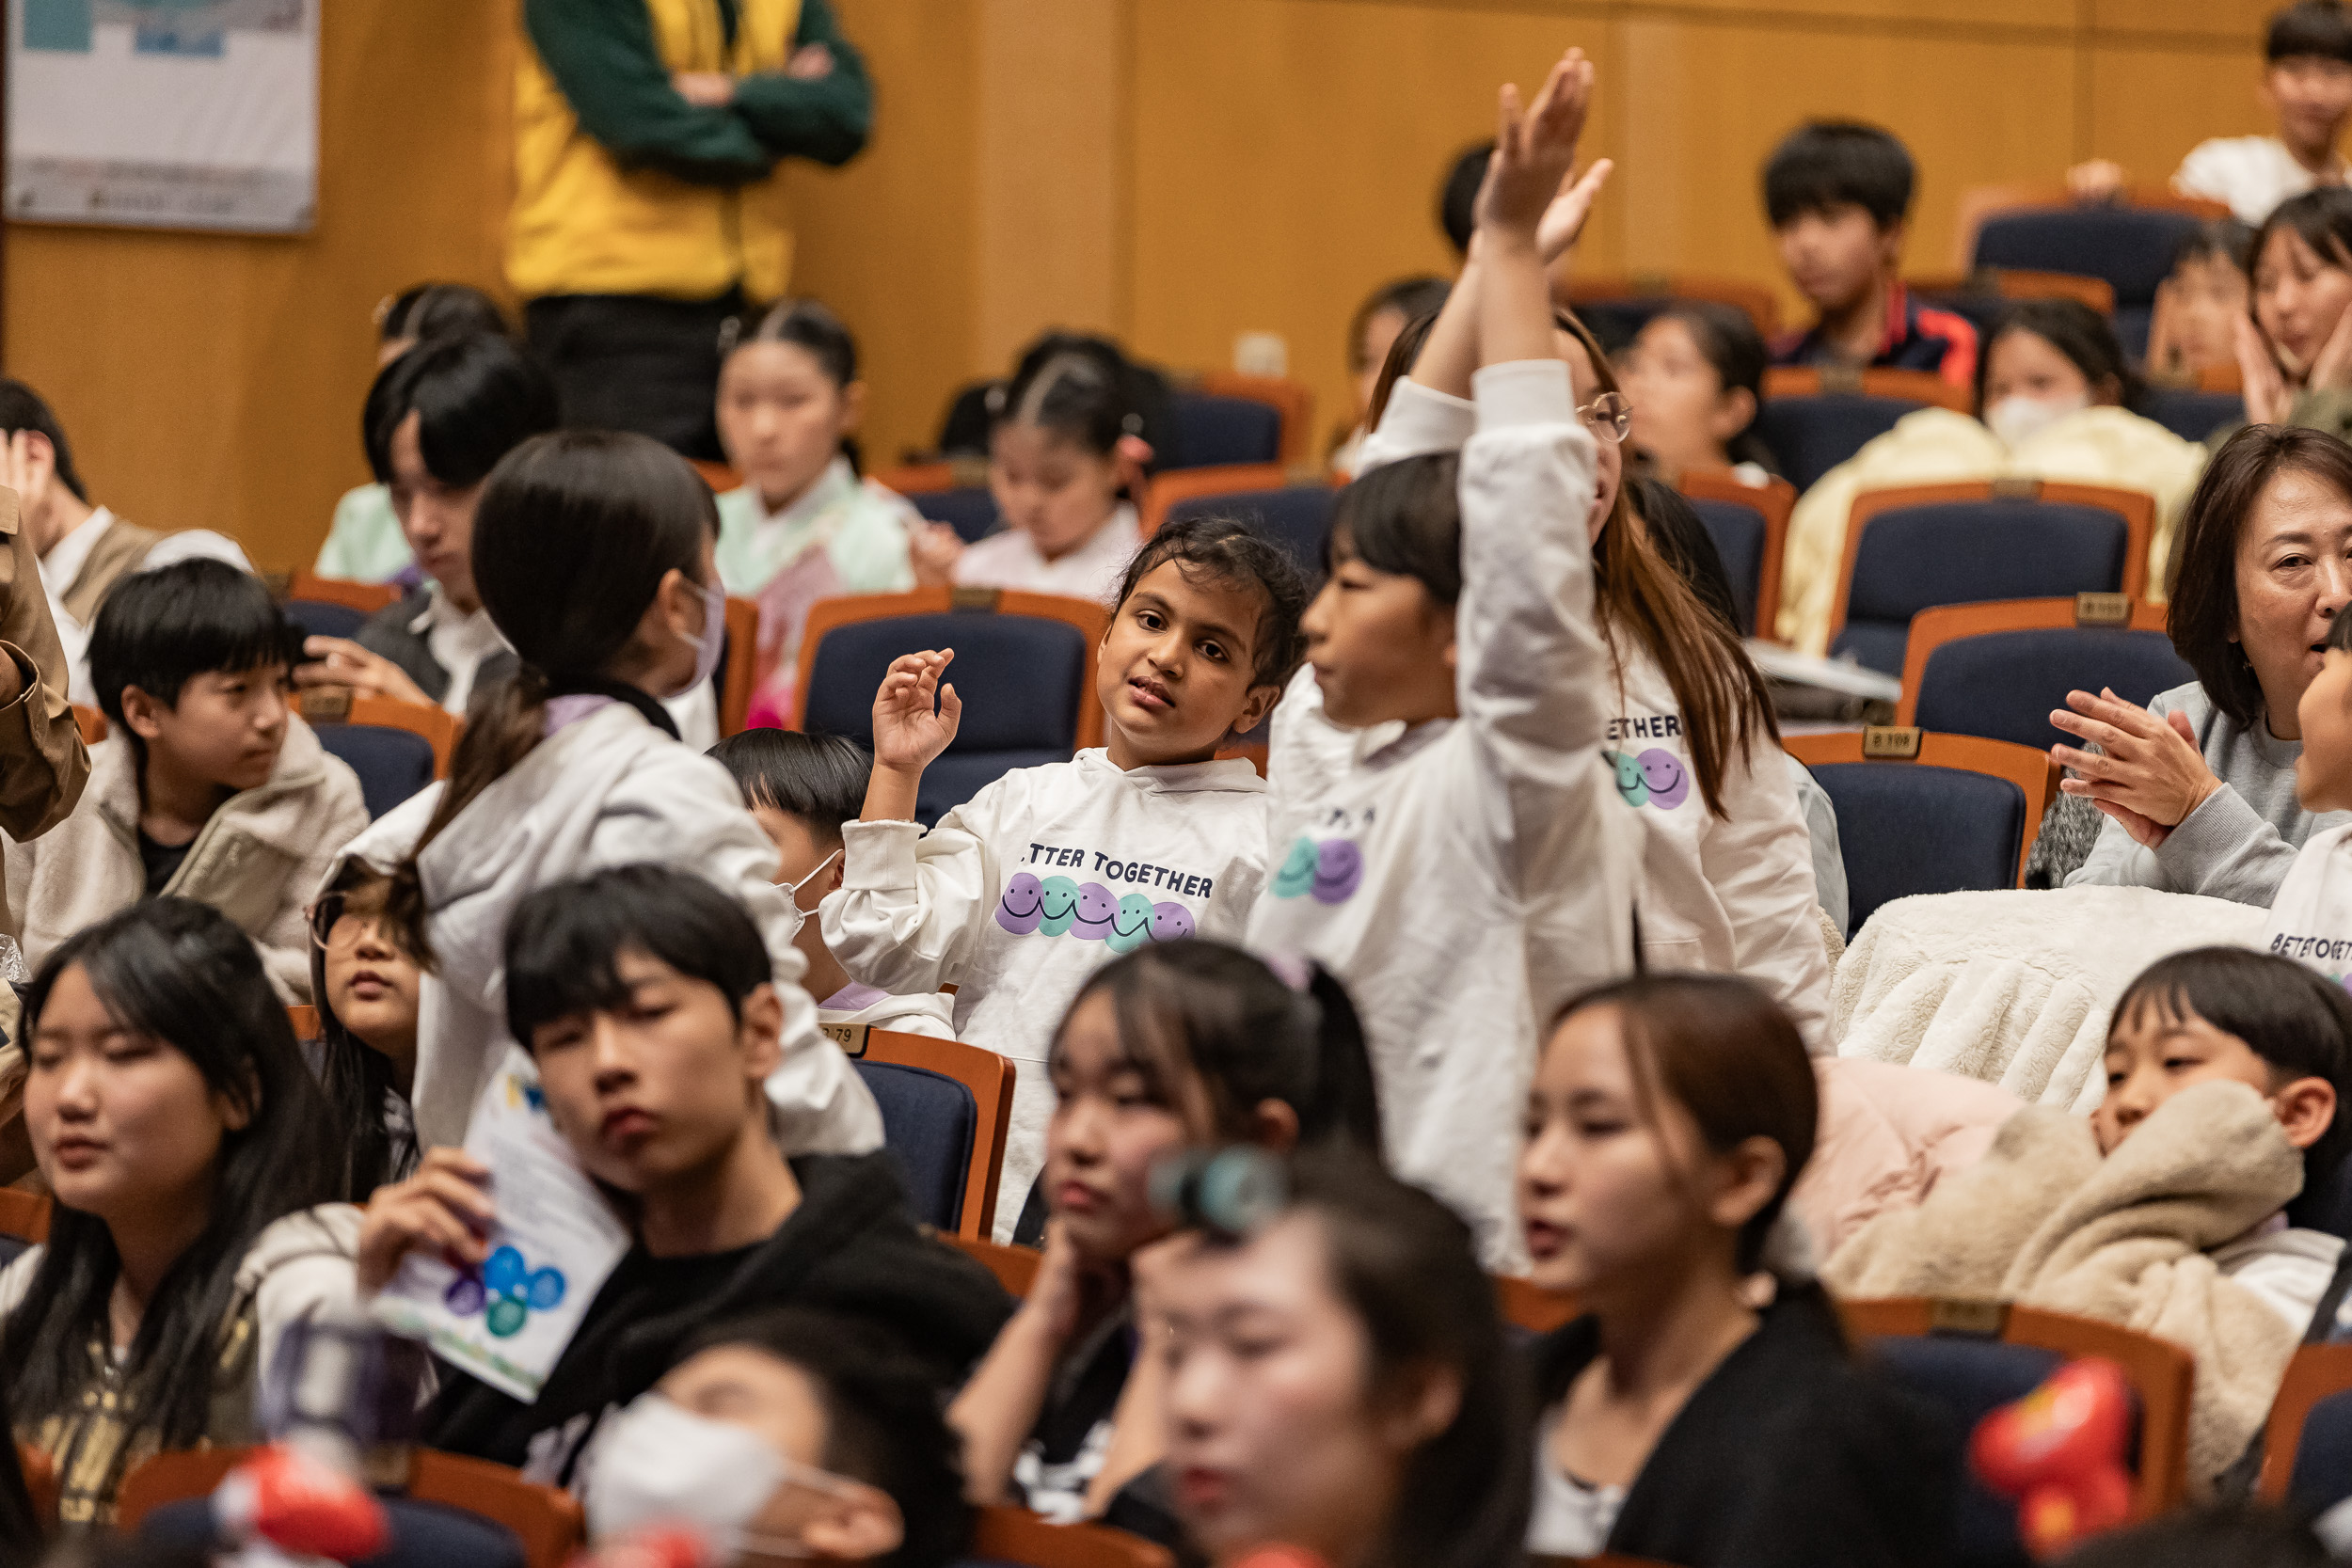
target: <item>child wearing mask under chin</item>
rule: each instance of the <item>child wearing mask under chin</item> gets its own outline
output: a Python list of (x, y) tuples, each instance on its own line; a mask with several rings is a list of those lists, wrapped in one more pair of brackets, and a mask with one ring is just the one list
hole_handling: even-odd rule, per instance
[(2147, 573), (2152, 596), (2160, 597), (2173, 533), (2204, 463), (2204, 448), (2132, 411), (2141, 387), (2106, 319), (2075, 300), (2027, 300), (2014, 304), (1991, 330), (1979, 362), (1977, 390), (1981, 420), (1943, 409), (1920, 409), (1828, 472), (1801, 499), (1791, 517), (1777, 632), (1803, 651), (1824, 654), (1853, 499), (1867, 489), (2018, 477), (2147, 491), (2158, 506)]

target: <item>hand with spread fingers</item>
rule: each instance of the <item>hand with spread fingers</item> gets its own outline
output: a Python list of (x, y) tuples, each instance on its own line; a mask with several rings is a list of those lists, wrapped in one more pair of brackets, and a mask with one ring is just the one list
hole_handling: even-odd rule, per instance
[(2160, 717), (2105, 689), (2097, 696), (2078, 689), (2068, 694), (2069, 710), (2053, 710), (2050, 722), (2099, 749), (2095, 752), (2061, 745), (2051, 748), (2052, 758), (2079, 776), (2064, 778), (2059, 786), (2064, 793), (2089, 799), (2103, 813), (2122, 824), (2137, 842), (2153, 849), (2223, 784), (2206, 763), (2187, 715), (2178, 711)]

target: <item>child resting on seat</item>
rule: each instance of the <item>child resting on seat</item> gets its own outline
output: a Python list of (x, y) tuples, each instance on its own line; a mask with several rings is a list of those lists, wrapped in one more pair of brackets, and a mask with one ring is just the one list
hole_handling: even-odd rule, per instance
[(2218, 946), (2171, 955), (2138, 975), (2116, 1005), (2106, 1051), (2106, 1094), (2089, 1122), (2051, 1106), (2026, 1109), (2006, 1123), (1981, 1164), (1939, 1184), (1921, 1207), (1873, 1220), (1833, 1257), (1824, 1277), (1843, 1296), (1986, 1295), (2125, 1324), (2188, 1348), (2198, 1363), (2190, 1428), (2191, 1483), (2208, 1483), (2237, 1458), (2266, 1415), (2288, 1357), (2310, 1325), (2344, 1250), (2341, 1240), (2295, 1223), (2326, 1216), (2352, 1132), (2337, 1110), (2352, 1086), (2352, 1002), (2341, 989), (2281, 958)]
[(1107, 745), (1062, 763), (1008, 772), (924, 832), (914, 819), (922, 772), (954, 740), (962, 705), (952, 685), (941, 685), (954, 650), (911, 654), (893, 662), (874, 704), (876, 758), (860, 821), (843, 826), (845, 884), (820, 905), (825, 945), (853, 979), (902, 995), (956, 987), (956, 1034), (1016, 1060), (1018, 1075), (995, 1230), (1006, 1240), (1041, 1167), (1053, 1101), (1046, 1063), (1053, 1030), (1089, 974), (1108, 959), (1147, 942), (1198, 934), (1237, 939), (1266, 875), (1266, 787), (1248, 761), (1215, 759), (1225, 738), (1263, 720), (1299, 661), (1304, 580), (1286, 554), (1238, 522), (1203, 517), (1164, 527), (1131, 562), (1099, 655), (1094, 694), (1107, 714)]

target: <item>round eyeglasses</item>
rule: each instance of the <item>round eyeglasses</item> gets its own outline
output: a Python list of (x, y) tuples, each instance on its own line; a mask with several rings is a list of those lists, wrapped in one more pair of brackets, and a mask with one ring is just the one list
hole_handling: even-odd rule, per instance
[(1597, 439), (1614, 444), (1622, 442), (1629, 432), (1632, 405), (1621, 393), (1602, 392), (1575, 411)]

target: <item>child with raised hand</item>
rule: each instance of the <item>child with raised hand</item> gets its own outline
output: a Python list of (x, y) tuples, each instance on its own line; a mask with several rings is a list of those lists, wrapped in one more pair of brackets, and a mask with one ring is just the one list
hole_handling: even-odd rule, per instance
[(37, 966), (74, 933), (143, 898), (169, 893), (218, 908), (257, 943), (281, 1000), (308, 1003), (312, 995), (303, 906), (341, 845), (369, 825), (357, 777), (288, 706), (287, 662), (300, 641), (258, 578), (217, 561), (198, 559), (127, 576), (97, 615), (90, 644), (90, 666), (110, 736), (91, 750), (90, 780), (72, 816), (40, 838), (11, 847), (5, 871), (26, 959)]
[(966, 1441), (966, 1478), (975, 1502), (1019, 1501), (1057, 1523), (1104, 1514), (1122, 1485), (1161, 1458), (1159, 1359), (1140, 1354), (1151, 1338), (1149, 1285), (1171, 1226), (1152, 1199), (1152, 1168), (1184, 1148), (1249, 1144), (1277, 1152), (1337, 1146), (1377, 1159), (1379, 1117), (1360, 1027), (1343, 988), (1319, 969), (1298, 990), (1259, 959), (1223, 943), (1200, 939), (1137, 949), (1092, 974), (1061, 1024), (1048, 1064), (1056, 1102), (1046, 1137), (1044, 1259), (1037, 1280), (948, 1415)]
[[(1514, 1259), (1509, 1135), (1534, 1052), (1534, 996), (1630, 970), (1642, 836), (1605, 766), (1607, 653), (1594, 625), (1593, 527), (1604, 513), (1595, 439), (1580, 420), (1557, 344), (1538, 232), (1571, 166), (1592, 82), (1591, 66), (1571, 50), (1524, 116), (1506, 87), (1471, 266), (1368, 444), (1365, 475), (1343, 493), (1329, 545), (1332, 576), (1305, 619), (1313, 679), (1300, 675), (1277, 714), (1272, 751), (1275, 877), (1249, 923), (1253, 949), (1304, 951), (1341, 977), (1359, 999), (1378, 1078), (1389, 1156), (1400, 1175), (1429, 1186), (1474, 1220), (1490, 1265)], [(1462, 445), (1462, 401), (1448, 387), (1473, 390), (1475, 430)], [(1334, 725), (1363, 732), (1335, 749)]]
[(775, 673), (755, 698), (754, 725), (789, 723), (798, 648), (808, 609), (817, 599), (839, 594), (902, 592), (915, 585), (909, 541), (923, 531), (923, 520), (907, 500), (857, 472), (852, 443), (866, 400), (855, 340), (838, 317), (815, 299), (787, 299), (771, 308), (724, 355), (718, 383), (717, 423), (722, 446), (745, 483), (719, 496), (720, 530), (716, 561), (729, 594), (753, 598), (760, 605), (759, 662)]
[(956, 988), (956, 1035), (1014, 1059), (1019, 1070), (995, 1231), (1007, 1238), (1041, 1166), (1053, 1098), (1044, 1071), (1053, 1028), (1093, 970), (1143, 943), (1196, 934), (1237, 939), (1266, 874), (1266, 786), (1247, 761), (1215, 759), (1225, 738), (1263, 720), (1297, 662), (1304, 578), (1279, 548), (1237, 522), (1204, 517), (1165, 527), (1130, 562), (1098, 659), (1094, 696), (1107, 713), (1107, 745), (1061, 763), (1009, 772), (924, 832), (914, 819), (923, 771), (955, 738), (962, 705), (952, 684), (941, 684), (954, 651), (919, 652), (894, 661), (875, 700), (875, 762), (860, 821), (843, 826), (845, 884), (820, 905), (825, 944), (853, 978), (898, 994)]
[(769, 1091), (784, 1140), (794, 1152), (864, 1151), (881, 1144), (881, 1115), (846, 1057), (818, 1033), (794, 940), (803, 917), (772, 884), (776, 855), (724, 768), (681, 742), (669, 700), (707, 688), (723, 647), (724, 594), (712, 558), (718, 521), (711, 493), (683, 458), (646, 436), (572, 430), (535, 436), (504, 456), (485, 484), (472, 540), (471, 575), (498, 632), (519, 657), (520, 670), (474, 706), (449, 777), (389, 814), (343, 851), (392, 876), (386, 911), (401, 946), (424, 968), (413, 1101), (420, 1146), (462, 1143), (476, 1101), (508, 1052), (499, 942), (516, 905), (536, 888), (614, 865), (648, 860), (689, 867), (742, 900), (766, 936), (784, 1015), (783, 1052)]
[(834, 1029), (877, 1028), (953, 1039), (953, 998), (939, 992), (897, 995), (853, 981), (824, 942), (821, 923), (814, 918), (823, 898), (843, 885), (844, 824), (857, 819), (869, 786), (873, 757), (854, 740), (844, 737), (753, 727), (723, 741), (708, 752), (733, 774), (755, 820), (776, 847), (779, 858), (773, 879), (804, 917), (795, 942), (809, 966), (803, 984), (817, 1004), (819, 1025)]
[[(1815, 1148), (1819, 1105), (1815, 1073), (1792, 1020), (1756, 987), (1730, 976), (1663, 974), (1621, 981), (1571, 1002), (1550, 1031), (1528, 1093), (1518, 1176), (1519, 1212), (1537, 1284), (1576, 1294), (1585, 1314), (1531, 1347), (1537, 1422), (1530, 1554), (1581, 1558), (1609, 1554), (1709, 1568), (1850, 1568), (1941, 1560), (1958, 1481), (1959, 1433), (1915, 1395), (1889, 1384), (1851, 1357), (1833, 1307), (1792, 1244), (1777, 1244), (1782, 1210)], [(1778, 1282), (1770, 1306), (1755, 1306), (1754, 1276), (1768, 1269)]]

